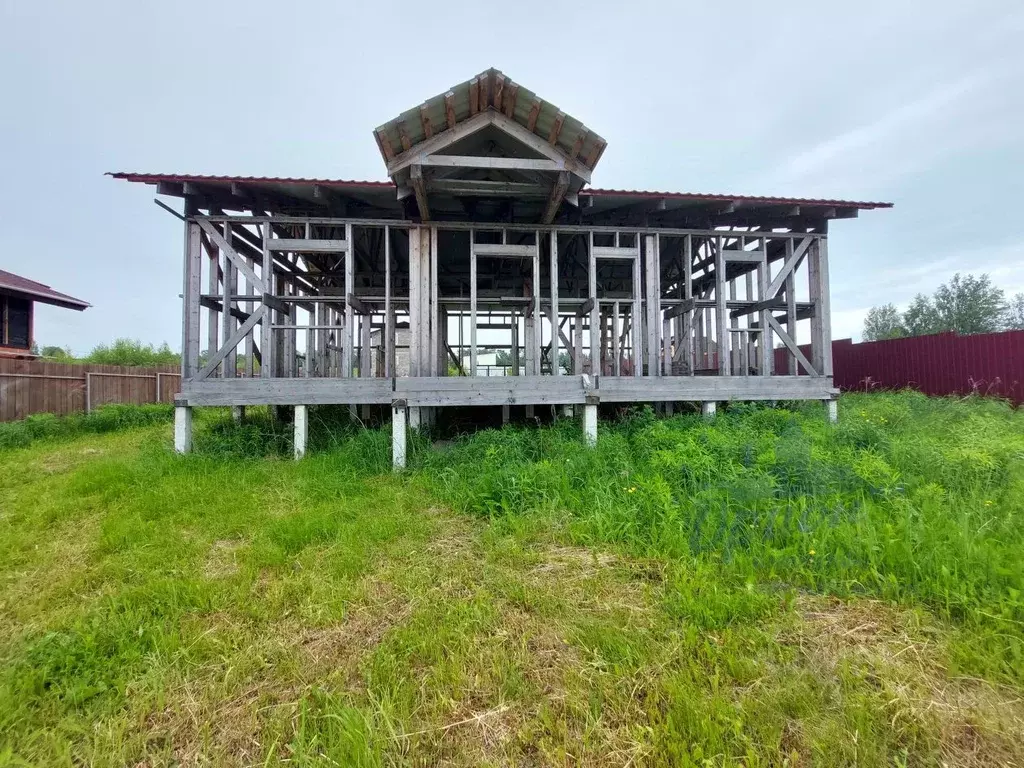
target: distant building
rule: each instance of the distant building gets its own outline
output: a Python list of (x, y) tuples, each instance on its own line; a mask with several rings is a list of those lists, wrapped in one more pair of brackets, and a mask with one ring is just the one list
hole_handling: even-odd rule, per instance
[(91, 305), (84, 301), (54, 290), (48, 286), (6, 271), (0, 270), (0, 357), (32, 357), (34, 318), (34, 304), (38, 302), (75, 310), (82, 311)]

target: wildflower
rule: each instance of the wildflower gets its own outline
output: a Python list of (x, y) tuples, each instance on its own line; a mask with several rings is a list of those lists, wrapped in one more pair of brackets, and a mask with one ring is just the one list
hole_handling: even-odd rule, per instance
[(989, 500), (987, 500), (984, 502), (985, 506), (991, 506), (993, 505), (993, 501)]
[(813, 557), (816, 553), (817, 552), (813, 549), (810, 549), (808, 552), (809, 555)]
[(636, 487), (634, 486), (627, 489), (629, 493), (633, 493), (636, 491)]

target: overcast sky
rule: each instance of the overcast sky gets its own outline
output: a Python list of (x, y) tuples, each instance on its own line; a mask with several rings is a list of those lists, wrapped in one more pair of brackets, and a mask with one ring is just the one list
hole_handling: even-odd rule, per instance
[(53, 2), (0, 0), (0, 266), (91, 302), (84, 314), (40, 306), (35, 340), (84, 352), (119, 335), (179, 347), (182, 233), (179, 222), (152, 204), (153, 189), (103, 177), (106, 170), (384, 179), (385, 171), (370, 130), (400, 112), (492, 65), (585, 123), (610, 141), (593, 181), (599, 187), (894, 201), (897, 207), (832, 224), (830, 246), (834, 338), (859, 335), (865, 309), (887, 301), (905, 305), (918, 291), (929, 292), (957, 271), (986, 272), (1010, 294), (1024, 289), (1024, 3), (1004, 2), (804, 2), (658, 3), (620, 2), (406, 3), (290, 2)]

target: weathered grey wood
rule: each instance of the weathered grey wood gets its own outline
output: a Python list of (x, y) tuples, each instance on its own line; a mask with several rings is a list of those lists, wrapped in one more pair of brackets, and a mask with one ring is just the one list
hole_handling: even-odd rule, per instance
[(521, 170), (559, 172), (563, 170), (561, 164), (548, 159), (535, 159), (504, 157), (488, 157), (457, 155), (432, 155), (423, 158), (418, 164), (423, 166), (444, 167), (456, 167), (509, 170)]
[[(639, 247), (596, 246), (592, 250), (593, 254), (596, 259), (624, 260), (631, 260), (639, 258)], [(595, 233), (591, 232), (591, 237)]]
[(191, 220), (185, 223), (182, 328), (182, 357), (181, 376), (183, 381), (192, 377), (198, 368), (200, 352), (200, 313), (201, 271), (202, 265), (200, 227)]
[(271, 240), (270, 250), (278, 252), (313, 253), (344, 253), (348, 251), (348, 240), (327, 240), (275, 238)]
[(716, 239), (715, 254), (715, 282), (717, 353), (718, 359), (718, 371), (721, 376), (729, 376), (730, 344), (730, 337), (727, 326), (727, 287), (728, 283), (722, 238), (719, 235)]
[(798, 268), (811, 245), (817, 238), (813, 236), (804, 236), (798, 245), (790, 251), (792, 247), (792, 239), (789, 246), (784, 264), (771, 281), (768, 288), (766, 298), (776, 296), (784, 285), (786, 278)]
[(536, 245), (516, 245), (494, 244), (474, 244), (474, 250), (477, 257), (499, 257), (522, 258), (532, 258), (536, 248)]
[[(233, 334), (237, 326), (234, 315), (237, 308), (231, 297), (237, 290), (238, 269), (230, 260), (225, 259), (225, 269), (223, 275), (223, 303), (221, 315), (222, 325), (222, 335), (226, 340)], [(237, 373), (237, 360), (236, 351), (233, 347), (225, 358), (222, 368), (222, 374), (224, 378), (234, 378)], [(228, 245), (232, 246), (232, 238), (230, 225), (226, 223), (223, 226), (223, 235)], [(248, 333), (245, 338), (251, 338)]]
[(395, 396), (407, 401), (410, 405), (427, 406), (468, 405), (513, 405), (572, 404), (585, 402), (586, 391), (579, 376), (546, 377), (436, 377), (400, 378), (395, 380)]
[(425, 182), (421, 165), (417, 164), (410, 167), (410, 185), (414, 192), (420, 216), (423, 222), (429, 221), (431, 217)]
[[(643, 375), (643, 329), (642, 300), (643, 286), (641, 278), (640, 246), (639, 235), (637, 235), (636, 255), (632, 262), (632, 303), (630, 320), (631, 332), (631, 360), (633, 368), (632, 375), (637, 378)], [(615, 239), (618, 243), (618, 234)]]
[(778, 322), (773, 315), (769, 314), (768, 319), (769, 326), (774, 328), (779, 338), (805, 369), (811, 377), (818, 377), (821, 375), (818, 368), (810, 362), (799, 348), (796, 342), (789, 336)]
[[(261, 351), (262, 357), (260, 374), (262, 379), (273, 376), (276, 363), (271, 323), (271, 318), (268, 311), (262, 319), (261, 330)], [(272, 236), (271, 224), (267, 222), (262, 225), (263, 251), (263, 260), (260, 281), (253, 282), (254, 290), (261, 294), (265, 292), (261, 286), (270, 286), (273, 281), (273, 256), (268, 244)]]
[[(395, 320), (391, 297), (392, 289), (391, 258), (391, 229), (386, 226), (384, 232), (385, 284), (385, 327), (383, 333), (384, 361), (384, 376), (389, 378), (395, 375)], [(405, 415), (403, 407), (402, 414), (403, 423), (402, 427), (404, 436), (404, 423)], [(404, 437), (403, 439), (403, 466), (404, 464)]]
[[(199, 216), (196, 221), (215, 246), (230, 260), (243, 275), (257, 286), (257, 290), (262, 293), (267, 291), (262, 282), (249, 267), (246, 261), (225, 239), (221, 233), (217, 231), (210, 219)], [(216, 293), (216, 286), (209, 292)]]
[[(763, 376), (771, 376), (774, 372), (774, 343), (769, 321), (772, 312), (764, 308), (760, 313), (759, 322), (762, 333), (759, 340), (759, 351), (758, 372)], [(763, 300), (767, 295), (769, 270), (767, 258), (768, 243), (766, 238), (763, 247), (764, 256), (757, 269), (757, 286), (758, 296)]]
[(540, 290), (541, 275), (540, 268), (540, 255), (541, 233), (537, 232), (535, 238), (535, 245), (533, 257), (531, 281), (531, 296), (533, 303), (530, 313), (531, 328), (530, 337), (530, 343), (532, 358), (531, 373), (536, 376), (541, 375), (542, 337)]
[[(695, 375), (696, 361), (696, 348), (694, 340), (693, 319), (693, 311), (689, 310), (682, 317), (682, 333), (685, 339), (684, 351), (686, 356), (686, 363), (687, 373), (691, 376)], [(689, 301), (693, 300), (692, 268), (693, 254), (691, 235), (685, 235), (683, 245), (683, 301)]]
[(611, 342), (613, 362), (613, 375), (617, 376), (621, 376), (621, 356), (619, 328), (620, 324), (620, 305), (619, 301), (614, 301), (612, 307), (612, 315)]
[[(600, 313), (597, 291), (597, 262), (593, 234), (590, 234), (588, 244), (588, 293), (590, 316), (589, 330), (590, 348), (590, 370), (592, 375), (600, 374), (600, 355), (598, 330), (600, 321), (599, 313)], [(581, 360), (581, 368), (575, 372), (581, 374), (584, 370)], [(578, 317), (578, 321), (582, 326), (582, 317)]]
[(182, 387), (180, 398), (185, 400), (188, 405), (209, 406), (247, 405), (346, 404), (390, 404), (394, 396), (394, 380), (381, 378), (360, 379), (356, 378), (296, 378), (244, 379), (240, 378), (235, 380), (210, 379), (203, 381), (192, 381)]
[(816, 368), (822, 376), (831, 377), (833, 372), (831, 341), (829, 279), (827, 247), (827, 238), (817, 238), (814, 248), (810, 251), (809, 266), (809, 295), (815, 309), (811, 319), (812, 354)]
[[(550, 323), (552, 331), (551, 351), (552, 369), (552, 375), (559, 376), (562, 372), (559, 362), (560, 352), (560, 342), (561, 332), (558, 321), (559, 315), (558, 252), (557, 233), (553, 231), (549, 233), (550, 267)], [(539, 272), (537, 278), (539, 282)]]
[[(255, 371), (255, 328), (254, 331), (246, 336), (244, 344), (244, 353), (245, 357), (244, 361), (243, 372), (245, 376), (252, 377)], [(245, 282), (245, 295), (250, 296), (254, 295), (254, 286), (246, 277)], [(249, 315), (253, 311), (254, 303), (250, 300), (243, 303), (244, 315)], [(254, 261), (247, 256), (246, 260), (251, 270), (254, 268)], [(236, 315), (243, 323), (245, 318)]]
[(727, 262), (760, 264), (765, 259), (766, 255), (764, 251), (744, 250), (737, 250), (725, 249), (724, 256)]
[(438, 264), (439, 260), (438, 245), (438, 227), (430, 227), (430, 281), (429, 285), (430, 301), (430, 344), (429, 348), (431, 352), (430, 367), (431, 375), (438, 376), (446, 374), (447, 370), (445, 350), (446, 336), (445, 329), (442, 324), (442, 310), (439, 299)]
[[(344, 259), (345, 294), (346, 298), (345, 307), (344, 328), (342, 334), (342, 368), (341, 377), (346, 378), (352, 377), (353, 368), (354, 328), (354, 309), (347, 301), (348, 296), (354, 294), (355, 276), (355, 258), (354, 249), (346, 248)], [(353, 234), (353, 224), (347, 224), (345, 230), (346, 234), (345, 243), (354, 243)]]
[[(219, 292), (220, 277), (222, 271), (219, 264), (219, 247), (211, 242), (208, 238), (206, 242), (207, 250), (207, 289), (209, 294), (216, 296)], [(220, 325), (219, 314), (206, 304), (207, 311), (206, 315), (207, 321), (207, 353), (211, 354), (219, 348), (219, 329)], [(199, 221), (200, 227), (204, 230), (212, 226), (207, 222)]]
[(554, 220), (569, 189), (570, 183), (570, 177), (568, 171), (560, 171), (557, 176), (556, 180), (552, 187), (548, 200), (541, 218), (542, 224), (549, 224)]
[(477, 368), (477, 265), (475, 237), (474, 231), (470, 230), (469, 234), (470, 242), (470, 364), (470, 376), (476, 376)]
[(260, 321), (267, 310), (261, 306), (255, 310), (246, 322), (242, 324), (220, 349), (211, 355), (205, 366), (197, 372), (194, 378), (200, 381), (208, 377), (228, 354), (230, 350), (235, 348), (248, 332)]
[(827, 379), (799, 376), (748, 377), (734, 376), (722, 377), (708, 376), (691, 377), (602, 377), (599, 383), (597, 394), (602, 403), (627, 402), (678, 402), (752, 400), (785, 400), (790, 399), (813, 400), (830, 398), (836, 391)]
[(659, 363), (660, 342), (659, 337), (660, 325), (660, 298), (661, 294), (660, 273), (660, 238), (649, 234), (645, 239), (645, 248), (646, 328), (647, 366), (649, 375), (660, 376), (662, 372)]

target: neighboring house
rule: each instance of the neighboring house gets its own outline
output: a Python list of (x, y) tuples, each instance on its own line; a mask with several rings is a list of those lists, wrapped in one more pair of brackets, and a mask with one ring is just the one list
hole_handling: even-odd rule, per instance
[(0, 357), (32, 357), (34, 318), (34, 304), (38, 302), (75, 310), (81, 311), (92, 305), (81, 300), (54, 290), (48, 286), (0, 269)]

